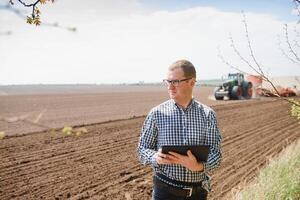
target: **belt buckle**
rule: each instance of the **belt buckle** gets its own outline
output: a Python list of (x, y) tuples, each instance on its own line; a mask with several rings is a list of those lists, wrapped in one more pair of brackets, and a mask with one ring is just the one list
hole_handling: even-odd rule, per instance
[(186, 187), (188, 188), (183, 188), (188, 191), (188, 193), (187, 197), (191, 197), (192, 196), (193, 188), (191, 187)]

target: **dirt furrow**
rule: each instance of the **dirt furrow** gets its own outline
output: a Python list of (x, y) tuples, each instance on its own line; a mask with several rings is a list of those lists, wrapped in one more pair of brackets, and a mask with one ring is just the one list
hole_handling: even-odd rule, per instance
[[(125, 199), (125, 194), (130, 196), (132, 200), (150, 199), (152, 183), (152, 169), (148, 166), (143, 166), (137, 161), (136, 149), (139, 135), (144, 117), (122, 120), (84, 126), (90, 131), (79, 137), (63, 137), (58, 131), (54, 134), (46, 132), (32, 134), (15, 137), (10, 137), (0, 140), (0, 169), (0, 199), (6, 200), (11, 199), (53, 199), (57, 200), (66, 199), (90, 199), (121, 200)], [(216, 106), (214, 108), (217, 113), (220, 128), (223, 134), (223, 163), (213, 174), (213, 191), (209, 199), (222, 199), (229, 193), (231, 189), (241, 183), (251, 181), (260, 168), (264, 166), (270, 157), (276, 155), (286, 146), (300, 137), (300, 124), (289, 115), (289, 104), (285, 102), (271, 99), (241, 101), (236, 103)]]

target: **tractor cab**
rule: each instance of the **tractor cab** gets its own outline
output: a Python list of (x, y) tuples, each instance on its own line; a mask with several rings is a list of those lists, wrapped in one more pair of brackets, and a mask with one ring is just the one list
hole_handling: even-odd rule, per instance
[(231, 80), (239, 80), (237, 81), (242, 82), (244, 79), (244, 74), (238, 73), (234, 73), (232, 74), (228, 74), (228, 79)]
[(232, 81), (236, 80), (238, 83), (238, 85), (242, 85), (241, 84), (244, 80), (244, 75), (240, 73), (229, 73), (228, 76), (228, 80), (231, 81)]

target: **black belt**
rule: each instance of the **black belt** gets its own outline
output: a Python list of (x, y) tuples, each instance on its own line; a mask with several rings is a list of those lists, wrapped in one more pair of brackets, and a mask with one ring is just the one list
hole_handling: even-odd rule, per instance
[(187, 182), (179, 181), (171, 179), (168, 177), (160, 173), (155, 173), (155, 176), (162, 180), (166, 180), (164, 181), (172, 183), (175, 185), (185, 186), (189, 186), (193, 187), (196, 186), (196, 187), (200, 185), (200, 186), (202, 185), (202, 181), (198, 182)]
[[(164, 189), (168, 191), (176, 196), (185, 197), (189, 197), (196, 193), (204, 190), (201, 185), (201, 182), (195, 183), (188, 183), (193, 185), (195, 186), (187, 186), (179, 187), (173, 186), (162, 181), (158, 178), (155, 175), (153, 181), (155, 186), (159, 187), (160, 188)], [(173, 179), (171, 183), (174, 183), (174, 181)], [(175, 182), (177, 182), (176, 180)]]

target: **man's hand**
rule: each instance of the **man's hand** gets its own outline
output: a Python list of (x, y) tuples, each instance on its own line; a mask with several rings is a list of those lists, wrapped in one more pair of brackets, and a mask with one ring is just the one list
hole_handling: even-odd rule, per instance
[(161, 149), (159, 149), (157, 153), (154, 154), (154, 158), (155, 158), (157, 163), (160, 164), (175, 164), (172, 160), (168, 159), (170, 158), (168, 157), (172, 155), (165, 154), (161, 152)]
[(188, 156), (183, 155), (173, 152), (169, 152), (170, 155), (166, 155), (168, 156), (168, 161), (169, 161), (173, 164), (180, 164), (192, 171), (203, 171), (204, 169), (204, 167), (202, 163), (197, 162), (197, 160), (195, 156), (194, 156), (190, 150), (188, 150), (187, 155)]

